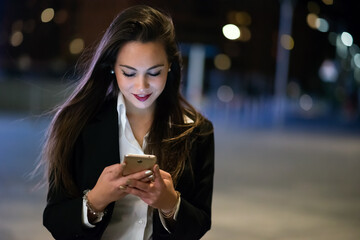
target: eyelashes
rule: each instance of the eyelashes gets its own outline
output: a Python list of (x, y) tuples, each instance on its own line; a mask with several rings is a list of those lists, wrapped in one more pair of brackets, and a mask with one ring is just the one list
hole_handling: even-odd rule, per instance
[(123, 71), (122, 72), (125, 77), (131, 77), (135, 76), (135, 73), (129, 74), (128, 74)]
[(154, 77), (160, 75), (161, 71), (154, 73), (148, 73), (149, 75)]
[[(162, 71), (157, 71), (159, 72), (151, 73), (147, 73), (149, 76), (154, 77), (159, 76), (161, 72)], [(133, 73), (129, 74), (123, 71), (122, 72), (125, 77), (133, 77), (137, 74), (135, 73)]]

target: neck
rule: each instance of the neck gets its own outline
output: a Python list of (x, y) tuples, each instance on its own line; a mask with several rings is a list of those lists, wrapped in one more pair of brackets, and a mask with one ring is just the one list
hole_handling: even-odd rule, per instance
[(132, 107), (133, 106), (126, 105), (126, 115), (132, 125), (137, 125), (139, 124), (147, 127), (147, 131), (148, 131), (152, 123), (154, 115), (155, 109), (155, 104), (153, 104), (153, 106), (149, 108), (145, 109), (140, 109)]
[(150, 130), (151, 126), (153, 122), (154, 113), (154, 109), (152, 110), (148, 109), (144, 110), (134, 109), (136, 110), (127, 108), (126, 114), (131, 127), (133, 132), (134, 136), (141, 147), (143, 147), (143, 141), (144, 137)]
[(150, 118), (152, 119), (154, 114), (154, 110), (141, 110), (135, 109), (137, 110), (131, 110), (127, 108), (126, 114), (128, 118), (144, 119), (145, 120)]
[(151, 107), (144, 109), (140, 109), (135, 107), (128, 102), (127, 102), (125, 98), (126, 111), (126, 115), (132, 117), (136, 117), (134, 118), (141, 117), (146, 118), (151, 117), (154, 115), (155, 109), (155, 102)]
[(127, 110), (126, 115), (129, 120), (129, 121), (134, 120), (138, 121), (139, 122), (152, 122), (153, 118), (153, 111), (139, 111), (134, 112), (132, 111), (128, 111)]

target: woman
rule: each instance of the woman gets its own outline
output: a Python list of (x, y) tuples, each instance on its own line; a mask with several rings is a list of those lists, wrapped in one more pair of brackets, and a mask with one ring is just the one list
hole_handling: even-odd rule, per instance
[[(49, 188), (47, 205), (44, 211), (43, 219), (44, 225), (56, 239), (200, 239), (211, 227), (211, 208), (214, 167), (214, 145), (212, 124), (194, 109), (180, 94), (181, 58), (175, 40), (174, 28), (170, 17), (148, 6), (135, 6), (124, 11), (116, 17), (107, 30), (87, 65), (80, 81), (74, 92), (64, 104), (58, 108), (49, 129), (43, 155), (48, 164)], [(145, 170), (124, 176), (123, 171), (126, 165), (123, 161), (124, 155), (130, 153), (141, 154), (148, 153), (157, 156), (157, 164), (150, 170)]]

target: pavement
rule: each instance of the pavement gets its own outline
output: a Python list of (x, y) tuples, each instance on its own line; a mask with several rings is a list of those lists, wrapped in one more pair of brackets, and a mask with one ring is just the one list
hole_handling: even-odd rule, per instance
[[(213, 205), (212, 229), (204, 236), (205, 240), (231, 239), (260, 240), (304, 239), (321, 240), (360, 240), (360, 134), (337, 131), (315, 131), (304, 128), (299, 129), (243, 127), (229, 121), (214, 120), (215, 129), (216, 159), (215, 183)], [(22, 240), (27, 239), (42, 240), (53, 239), (42, 225), (42, 212), (45, 205), (46, 188), (38, 189), (34, 188), (40, 177), (32, 179), (28, 176), (34, 168), (41, 148), (42, 139), (49, 120), (45, 118), (28, 117), (18, 114), (0, 113), (0, 240)]]

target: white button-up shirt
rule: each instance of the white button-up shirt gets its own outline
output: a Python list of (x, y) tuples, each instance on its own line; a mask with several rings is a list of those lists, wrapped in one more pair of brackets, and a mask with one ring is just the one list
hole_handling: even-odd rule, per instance
[[(130, 194), (115, 202), (115, 206), (111, 221), (110, 222), (103, 235), (102, 239), (114, 239), (118, 240), (123, 239), (146, 240), (151, 239), (152, 233), (152, 209), (138, 197)], [(118, 113), (119, 137), (120, 161), (122, 162), (125, 154), (144, 154), (144, 150), (146, 146), (146, 135), (143, 141), (143, 148), (141, 148), (134, 135), (126, 115), (126, 108), (124, 102), (123, 95), (120, 93), (118, 97), (117, 108)]]

